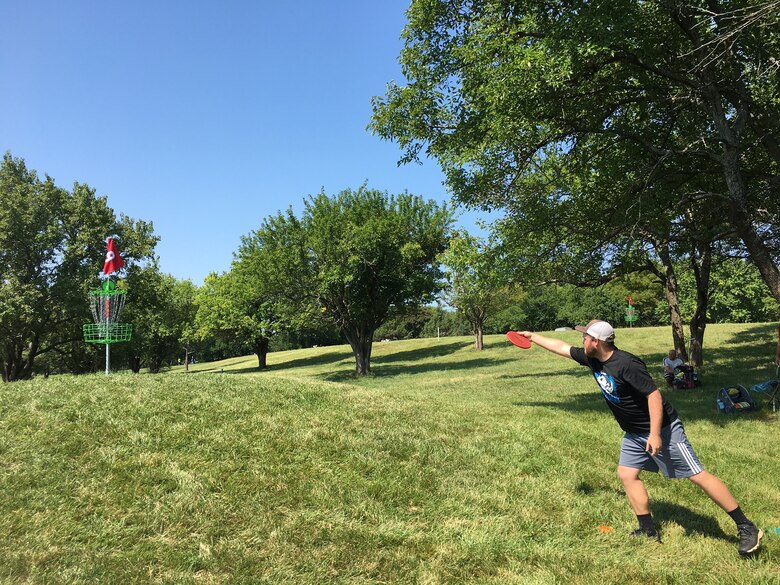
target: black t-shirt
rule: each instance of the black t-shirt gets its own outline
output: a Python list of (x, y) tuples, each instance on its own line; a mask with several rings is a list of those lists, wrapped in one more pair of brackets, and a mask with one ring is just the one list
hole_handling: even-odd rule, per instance
[[(607, 403), (619, 425), (624, 431), (634, 433), (650, 433), (650, 422), (647, 395), (658, 389), (643, 361), (630, 353), (616, 349), (607, 361), (603, 362), (586, 356), (584, 348), (572, 347), (570, 353), (571, 357), (580, 364), (589, 367)], [(673, 406), (663, 398), (663, 415), (662, 428), (679, 418)]]

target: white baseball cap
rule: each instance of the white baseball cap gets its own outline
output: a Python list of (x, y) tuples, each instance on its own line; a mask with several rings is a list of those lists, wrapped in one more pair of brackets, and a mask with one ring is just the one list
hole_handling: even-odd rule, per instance
[(598, 340), (611, 342), (614, 341), (615, 333), (613, 327), (608, 322), (600, 320), (592, 320), (585, 326), (575, 326), (575, 330), (586, 334)]

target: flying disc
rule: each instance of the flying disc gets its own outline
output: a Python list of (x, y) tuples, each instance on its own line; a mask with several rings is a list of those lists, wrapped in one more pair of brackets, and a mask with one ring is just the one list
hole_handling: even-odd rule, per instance
[(526, 337), (514, 331), (509, 331), (506, 335), (507, 339), (512, 343), (517, 346), (523, 349), (527, 349), (531, 347), (531, 341)]

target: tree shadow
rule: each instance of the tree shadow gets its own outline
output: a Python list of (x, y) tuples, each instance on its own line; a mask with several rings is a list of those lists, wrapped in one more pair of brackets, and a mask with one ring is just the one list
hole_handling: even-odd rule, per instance
[(762, 343), (770, 341), (774, 341), (777, 330), (777, 324), (755, 324), (747, 327), (731, 336), (731, 341), (735, 343)]
[(354, 360), (354, 355), (351, 350), (336, 350), (318, 354), (303, 358), (298, 358), (279, 362), (270, 366), (274, 369), (282, 369), (312, 366), (319, 366), (329, 364), (334, 364), (349, 359)]
[[(512, 359), (500, 360), (493, 358), (475, 358), (470, 360), (464, 360), (457, 362), (450, 362), (439, 364), (432, 363), (418, 364), (378, 364), (371, 369), (370, 377), (380, 378), (391, 377), (401, 375), (412, 375), (436, 372), (458, 372), (475, 368), (485, 368), (498, 366)], [(343, 370), (315, 376), (327, 381), (345, 382), (359, 379), (354, 370), (348, 372)]]
[[(759, 408), (753, 411), (743, 413), (723, 414), (717, 409), (715, 393), (698, 388), (684, 391), (663, 391), (664, 396), (673, 406), (684, 423), (690, 421), (707, 421), (718, 427), (724, 428), (737, 423), (742, 417), (770, 424), (775, 423), (779, 417), (768, 408)], [(587, 386), (583, 386), (584, 392), (561, 397), (559, 401), (542, 401), (531, 398), (527, 400), (516, 400), (510, 404), (516, 407), (549, 408), (568, 411), (593, 413), (602, 411), (605, 415), (612, 416), (611, 412), (600, 392), (593, 381), (583, 380), (584, 385), (589, 383), (593, 385), (592, 392), (587, 391)], [(762, 405), (762, 402), (757, 401), (757, 405)], [(528, 376), (534, 378), (539, 376)]]
[(570, 376), (576, 379), (576, 384), (586, 384), (593, 379), (589, 369), (578, 366), (569, 369), (542, 371), (538, 372), (511, 374), (503, 374), (496, 376), (496, 380), (520, 380), (527, 379), (530, 383), (535, 379), (547, 377), (553, 377)]
[(460, 350), (468, 348), (470, 344), (467, 342), (448, 342), (448, 343), (432, 345), (427, 347), (372, 357), (372, 364), (381, 365), (401, 361), (414, 361), (447, 356)]

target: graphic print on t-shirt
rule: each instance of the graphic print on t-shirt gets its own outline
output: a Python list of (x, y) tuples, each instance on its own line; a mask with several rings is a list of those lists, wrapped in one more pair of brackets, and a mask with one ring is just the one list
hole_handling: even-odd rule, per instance
[(599, 386), (605, 398), (609, 401), (616, 404), (620, 403), (620, 399), (616, 392), (615, 381), (613, 377), (602, 371), (601, 372), (593, 371), (593, 375)]

